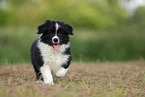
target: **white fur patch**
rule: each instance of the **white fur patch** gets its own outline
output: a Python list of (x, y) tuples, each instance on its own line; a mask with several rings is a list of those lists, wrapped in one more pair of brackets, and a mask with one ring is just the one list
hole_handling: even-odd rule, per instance
[(44, 81), (44, 83), (48, 84), (47, 83), (51, 85), (53, 84), (53, 78), (51, 72), (51, 71), (48, 65), (43, 65), (40, 69), (40, 71), (42, 74)]
[(65, 76), (65, 75), (69, 69), (68, 68), (66, 69), (62, 67), (55, 73), (57, 77), (61, 77)]
[(55, 36), (57, 36), (57, 31), (59, 27), (60, 27), (58, 23), (55, 24), (56, 29)]
[(64, 55), (63, 52), (65, 52), (66, 48), (68, 48), (70, 46), (70, 42), (67, 43), (69, 44), (64, 44), (59, 46), (58, 50), (53, 50), (55, 49), (51, 46), (49, 46), (49, 45), (42, 42), (39, 41), (41, 40), (38, 40), (37, 47), (40, 49), (41, 55), (43, 59), (44, 63), (42, 67), (41, 66), (40, 70), (44, 79), (44, 83), (46, 83), (53, 84), (53, 80), (51, 72), (52, 71), (56, 73), (58, 70), (57, 76), (58, 74), (59, 76), (58, 72), (59, 74), (59, 70), (61, 74), (60, 75), (65, 75), (65, 74), (67, 71), (68, 70), (64, 71), (66, 70), (61, 70), (59, 69), (63, 67), (60, 66), (64, 64), (67, 62), (70, 55)]

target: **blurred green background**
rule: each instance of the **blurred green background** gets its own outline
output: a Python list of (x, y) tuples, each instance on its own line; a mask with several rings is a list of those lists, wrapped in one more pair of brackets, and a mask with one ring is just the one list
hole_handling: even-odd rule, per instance
[(130, 13), (122, 7), (119, 2), (121, 0), (0, 0), (0, 64), (9, 64), (26, 63), (30, 63), (30, 48), (33, 41), (40, 36), (36, 34), (37, 30), (37, 26), (43, 23), (47, 19), (64, 21), (68, 23), (74, 27), (74, 33), (75, 35), (71, 37), (71, 42), (73, 54), (74, 58), (73, 61), (93, 62), (104, 61), (125, 61), (136, 60), (145, 58), (145, 44), (144, 46), (145, 38), (145, 7), (143, 6), (137, 8), (131, 13)]

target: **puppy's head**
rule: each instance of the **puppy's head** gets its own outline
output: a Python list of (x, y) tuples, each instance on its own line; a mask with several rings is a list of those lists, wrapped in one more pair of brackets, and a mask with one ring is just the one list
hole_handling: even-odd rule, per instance
[(73, 29), (70, 25), (63, 22), (58, 21), (54, 21), (46, 20), (45, 23), (44, 23), (39, 26), (38, 25), (38, 30), (37, 34), (41, 34), (40, 38), (42, 42), (43, 42), (50, 45), (51, 46), (56, 50), (58, 49), (60, 45), (65, 44), (66, 44), (70, 41), (69, 39), (69, 35), (73, 35)]

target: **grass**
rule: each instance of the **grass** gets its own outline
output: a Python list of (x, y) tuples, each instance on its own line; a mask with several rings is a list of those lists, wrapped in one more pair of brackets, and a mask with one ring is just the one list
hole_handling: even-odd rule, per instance
[(3, 66), (5, 65), (0, 66), (0, 97), (82, 97), (114, 97), (144, 97), (145, 95), (145, 61), (136, 61), (132, 62), (128, 62), (108, 63), (110, 62), (99, 63), (93, 64), (95, 63), (72, 63), (70, 67), (70, 70), (65, 77), (61, 78), (55, 78), (55, 82), (54, 80), (55, 85), (49, 85), (38, 82), (35, 81), (35, 75), (32, 67), (30, 64), (19, 66), (21, 65), (11, 65)]

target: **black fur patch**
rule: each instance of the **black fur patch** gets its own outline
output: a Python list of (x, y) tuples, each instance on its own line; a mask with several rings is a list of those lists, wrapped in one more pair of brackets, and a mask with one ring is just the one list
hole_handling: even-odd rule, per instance
[(40, 79), (41, 75), (40, 70), (40, 68), (44, 63), (42, 58), (41, 55), (39, 48), (37, 46), (37, 41), (39, 40), (37, 40), (32, 44), (31, 51), (31, 59), (34, 69), (36, 73), (36, 78), (37, 80)]

